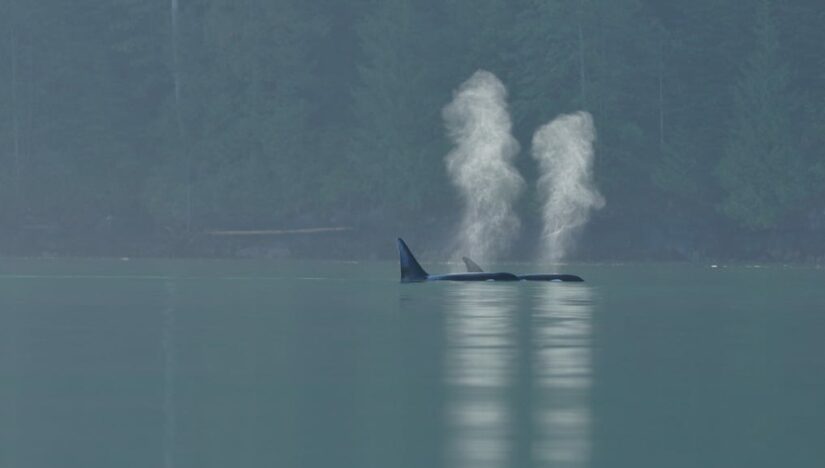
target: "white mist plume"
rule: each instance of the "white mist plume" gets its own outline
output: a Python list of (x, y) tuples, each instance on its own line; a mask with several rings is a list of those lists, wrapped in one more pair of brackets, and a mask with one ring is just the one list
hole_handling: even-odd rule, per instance
[(520, 149), (518, 143), (511, 134), (511, 122), (506, 103), (507, 92), (505, 86), (490, 72), (479, 70), (456, 91), (453, 101), (442, 110), (449, 135), (456, 146), (446, 157), (448, 172), (454, 185), (460, 190), (464, 205), (464, 213), (456, 248), (462, 253), (482, 262), (493, 260), (510, 246), (520, 228), (520, 222), (512, 208), (513, 203), (524, 188), (524, 181), (512, 165), (512, 161)]
[(543, 202), (543, 255), (548, 261), (559, 261), (566, 256), (573, 244), (574, 236), (588, 221), (591, 210), (602, 208), (606, 202), (593, 183), (593, 144), (596, 135), (592, 117), (588, 112), (579, 112), (560, 116), (542, 127), (534, 134), (532, 152), (534, 158), (538, 161), (542, 174), (538, 182), (538, 189)]

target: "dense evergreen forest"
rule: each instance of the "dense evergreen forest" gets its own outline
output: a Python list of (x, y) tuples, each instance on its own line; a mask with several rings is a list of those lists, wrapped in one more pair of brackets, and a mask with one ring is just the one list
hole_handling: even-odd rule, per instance
[[(8, 255), (262, 255), (329, 256), (355, 258), (392, 256), (394, 235), (403, 234), (434, 252), (443, 245), (460, 215), (461, 204), (445, 173), (444, 156), (451, 150), (441, 113), (456, 88), (479, 68), (495, 73), (508, 88), (515, 135), (523, 147), (516, 164), (530, 187), (517, 206), (525, 227), (514, 255), (524, 257), (540, 229), (534, 193), (537, 167), (527, 155), (533, 130), (562, 112), (591, 111), (598, 132), (595, 179), (607, 202), (582, 233), (578, 259), (687, 259), (720, 258), (818, 262), (825, 259), (825, 7), (821, 0), (85, 0), (0, 0), (0, 253)], [(224, 237), (206, 235), (216, 229), (292, 229), (347, 226), (351, 231), (286, 236)]]

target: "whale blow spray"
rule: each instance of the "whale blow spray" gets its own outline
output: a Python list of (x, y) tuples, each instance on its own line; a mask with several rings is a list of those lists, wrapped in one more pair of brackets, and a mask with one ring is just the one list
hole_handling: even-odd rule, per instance
[(555, 262), (563, 259), (569, 252), (573, 245), (575, 235), (587, 222), (592, 210), (602, 208), (606, 202), (593, 183), (593, 162), (594, 154), (593, 145), (596, 135), (592, 117), (588, 112), (578, 112), (560, 116), (540, 128), (534, 135), (532, 145), (532, 154), (539, 164), (542, 175), (538, 182), (538, 190), (543, 203), (542, 213), (544, 225), (542, 234), (543, 242), (543, 257), (547, 260)]
[(483, 262), (489, 262), (508, 249), (520, 229), (520, 221), (513, 209), (513, 204), (525, 187), (524, 181), (511, 163), (519, 151), (519, 145), (511, 133), (511, 121), (506, 102), (507, 92), (505, 86), (491, 73), (480, 69), (455, 92), (453, 101), (443, 109), (443, 115), (449, 136), (456, 146), (445, 158), (449, 176), (460, 192), (464, 206), (464, 211), (457, 240), (457, 248), (462, 253)]

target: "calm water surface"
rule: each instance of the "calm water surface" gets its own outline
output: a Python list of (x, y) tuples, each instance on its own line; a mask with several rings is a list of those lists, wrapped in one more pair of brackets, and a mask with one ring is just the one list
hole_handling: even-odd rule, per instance
[[(194, 261), (4, 261), (0, 267), (0, 468), (244, 467), (460, 468), (465, 467), (825, 467), (825, 270), (775, 267), (758, 268), (649, 265), (619, 266), (568, 266), (565, 270), (585, 276), (585, 284), (398, 284), (396, 263), (369, 264)], [(525, 273), (530, 268), (504, 265), (508, 269)]]

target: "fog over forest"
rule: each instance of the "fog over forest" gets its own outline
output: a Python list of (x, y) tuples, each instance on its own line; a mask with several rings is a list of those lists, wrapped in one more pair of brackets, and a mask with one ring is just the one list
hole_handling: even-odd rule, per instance
[[(425, 258), (445, 260), (457, 253), (456, 236), (465, 231), (484, 241), (508, 238), (497, 259), (532, 259), (549, 237), (557, 236), (573, 260), (717, 260), (825, 263), (825, 6), (818, 0), (39, 0), (0, 0), (0, 256), (219, 256), (360, 259), (394, 257), (396, 236), (405, 237)], [(477, 200), (476, 218), (487, 223), (497, 208), (477, 192), (501, 181), (476, 177), (463, 158), (482, 154), (460, 134), (477, 114), (456, 114), (462, 91), (478, 76), (490, 86), (495, 129), (503, 129), (490, 160), (513, 177), (490, 192), (510, 208), (492, 229), (471, 231), (468, 200)], [(588, 192), (552, 193), (570, 179), (552, 173), (554, 149), (571, 131), (580, 136), (564, 144), (585, 156)], [(589, 219), (569, 235), (551, 224), (570, 202), (581, 206)]]

